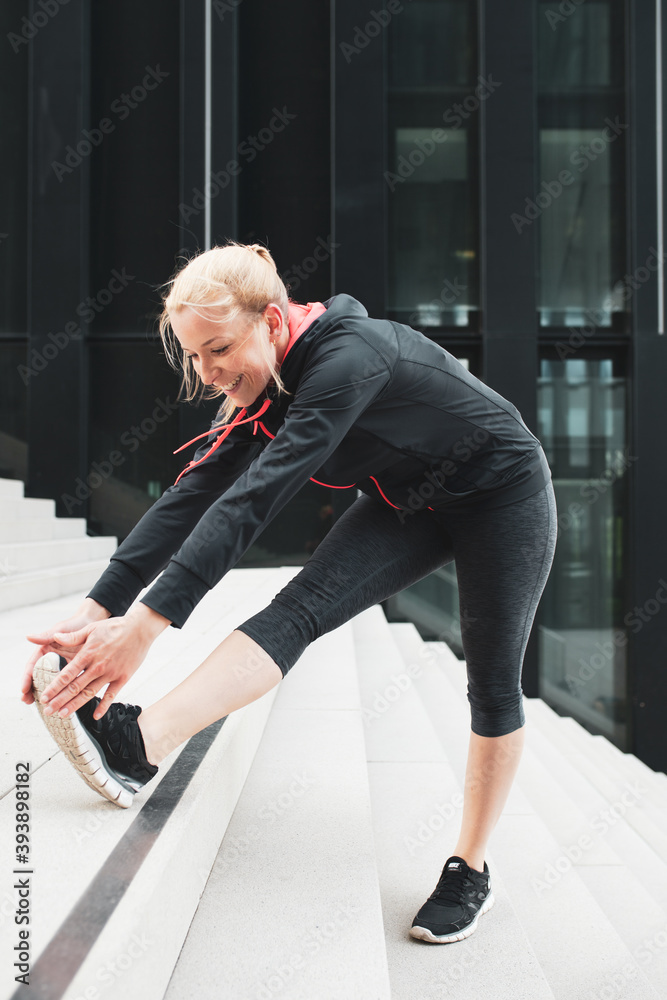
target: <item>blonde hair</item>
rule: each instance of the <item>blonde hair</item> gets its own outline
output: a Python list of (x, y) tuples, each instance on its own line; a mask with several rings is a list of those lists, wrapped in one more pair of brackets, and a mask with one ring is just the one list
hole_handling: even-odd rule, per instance
[[(204, 398), (211, 399), (225, 394), (221, 388), (208, 388), (197, 376), (192, 363), (179, 344), (170, 322), (170, 314), (188, 307), (204, 318), (226, 322), (245, 318), (253, 327), (250, 337), (259, 329), (259, 318), (270, 301), (278, 305), (285, 321), (289, 324), (289, 300), (287, 290), (278, 272), (272, 256), (267, 248), (258, 244), (246, 245), (229, 240), (225, 246), (217, 246), (200, 253), (188, 262), (163, 286), (170, 290), (163, 297), (163, 307), (159, 320), (159, 331), (168, 361), (173, 368), (183, 373), (179, 398), (188, 401)], [(280, 393), (287, 393), (270, 353), (267, 339), (263, 336), (258, 339), (261, 352)], [(229, 396), (217, 414), (221, 423), (227, 423), (238, 407)]]

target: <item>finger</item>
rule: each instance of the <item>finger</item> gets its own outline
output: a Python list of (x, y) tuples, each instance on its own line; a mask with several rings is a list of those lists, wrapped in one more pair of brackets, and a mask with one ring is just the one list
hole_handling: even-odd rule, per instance
[(21, 686), (21, 690), (24, 695), (30, 693), (32, 689), (33, 674), (33, 670), (32, 666), (28, 666), (30, 667), (25, 671)]
[(99, 719), (104, 715), (110, 706), (117, 698), (128, 679), (127, 675), (116, 677), (108, 686), (104, 694), (100, 699), (100, 702), (94, 713), (94, 718)]
[(32, 634), (25, 635), (27, 640), (33, 643), (40, 644), (44, 644), (50, 640), (54, 632), (46, 632), (48, 633)]
[[(60, 708), (72, 697), (77, 694), (86, 686), (95, 682), (95, 678), (100, 676), (101, 669), (89, 662), (82, 662), (79, 657), (75, 657), (60, 672), (46, 688), (43, 693), (40, 700), (44, 703), (50, 703), (55, 708)], [(56, 699), (58, 703), (56, 707), (55, 703)]]
[(98, 676), (87, 681), (87, 671), (69, 685), (55, 697), (51, 699), (44, 709), (46, 715), (58, 714), (63, 715), (63, 710), (66, 710), (64, 714), (70, 714), (82, 705), (89, 701), (103, 685), (104, 681)]
[(93, 718), (97, 719), (101, 718), (106, 712), (117, 696), (119, 689), (113, 690), (110, 684), (93, 714)]
[(34, 667), (42, 652), (38, 650), (35, 656), (30, 658), (30, 659), (26, 666), (21, 688), (22, 692), (27, 692), (31, 689)]
[(83, 644), (94, 627), (98, 623), (91, 623), (82, 628), (74, 631), (54, 631), (53, 638), (60, 643), (69, 646), (75, 646)]
[[(60, 718), (70, 716), (94, 697), (97, 691), (103, 686), (104, 682), (102, 679), (98, 678), (96, 682), (87, 686), (83, 689), (75, 696), (66, 701), (60, 706), (54, 710), (54, 714), (58, 714)], [(52, 706), (50, 704), (46, 710), (46, 714), (52, 714), (50, 710)], [(96, 719), (100, 716), (95, 715)]]
[(28, 705), (33, 704), (35, 700), (32, 688), (32, 671), (25, 674), (22, 684), (21, 691), (21, 700)]
[(31, 656), (27, 664), (21, 686), (22, 696), (22, 700), (27, 704), (33, 704), (35, 699), (32, 689), (33, 681), (33, 674), (35, 665), (46, 650), (46, 647), (40, 647), (40, 649), (36, 650)]

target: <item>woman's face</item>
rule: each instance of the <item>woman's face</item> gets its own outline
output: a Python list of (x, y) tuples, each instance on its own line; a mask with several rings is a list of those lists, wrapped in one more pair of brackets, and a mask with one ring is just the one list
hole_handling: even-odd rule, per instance
[(260, 338), (264, 338), (269, 348), (269, 353), (277, 365), (281, 364), (289, 338), (289, 330), (278, 307), (271, 302), (266, 308), (258, 324), (254, 327), (245, 320), (230, 322), (203, 318), (189, 307), (184, 307), (169, 316), (172, 329), (186, 356), (190, 358), (196, 373), (203, 383), (221, 388), (240, 408), (253, 404), (268, 384), (272, 376), (260, 349)]

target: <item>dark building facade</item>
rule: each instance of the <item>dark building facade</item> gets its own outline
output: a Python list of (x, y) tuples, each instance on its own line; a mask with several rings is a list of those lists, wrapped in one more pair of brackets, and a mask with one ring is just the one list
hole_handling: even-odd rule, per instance
[[(667, 417), (663, 226), (663, 24), (656, 0), (399, 0), (272, 3), (268, 0), (67, 0), (5, 0), (0, 11), (3, 45), (0, 122), (5, 149), (0, 165), (2, 296), (0, 307), (0, 475), (25, 479), (27, 495), (55, 497), (59, 516), (87, 517), (90, 532), (124, 536), (190, 457), (173, 451), (207, 426), (215, 404), (178, 404), (178, 378), (168, 366), (155, 331), (162, 284), (189, 255), (229, 238), (267, 244), (296, 301), (316, 301), (345, 290), (363, 302), (371, 315), (405, 321), (447, 348), (516, 406), (543, 443), (553, 472), (559, 510), (559, 539), (554, 566), (531, 637), (524, 669), (524, 689), (657, 768), (667, 768), (667, 551), (664, 509), (667, 483), (663, 438)], [(308, 484), (269, 526), (239, 565), (302, 563), (353, 495)], [(424, 636), (460, 645), (455, 570), (446, 567), (387, 602), (387, 615), (413, 619)]]

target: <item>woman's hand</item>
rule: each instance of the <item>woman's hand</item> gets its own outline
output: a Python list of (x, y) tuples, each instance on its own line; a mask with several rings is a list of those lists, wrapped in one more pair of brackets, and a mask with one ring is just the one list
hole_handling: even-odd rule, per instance
[(92, 623), (73, 633), (55, 633), (54, 639), (67, 648), (78, 648), (77, 653), (43, 693), (41, 701), (47, 704), (45, 715), (59, 713), (62, 717), (69, 715), (87, 702), (105, 685), (109, 685), (94, 714), (94, 718), (99, 719), (116, 698), (118, 693), (141, 664), (154, 639), (170, 624), (169, 620), (140, 603), (124, 616)]
[(44, 714), (58, 713), (63, 717), (75, 711), (92, 698), (105, 684), (109, 685), (94, 713), (94, 718), (101, 718), (127, 681), (137, 670), (155, 638), (170, 624), (169, 620), (140, 603), (124, 616), (90, 624), (75, 633), (56, 633), (54, 638), (68, 645), (82, 647), (44, 692), (40, 701), (48, 704)]
[(38, 644), (39, 648), (34, 652), (27, 664), (21, 687), (22, 693), (22, 701), (29, 705), (34, 702), (34, 696), (32, 690), (33, 669), (38, 659), (45, 654), (52, 651), (57, 653), (69, 661), (74, 657), (80, 648), (80, 644), (68, 646), (54, 640), (55, 633), (72, 633), (77, 632), (89, 624), (107, 619), (111, 616), (110, 612), (100, 604), (90, 598), (86, 598), (71, 617), (42, 632), (31, 634), (26, 637), (29, 641)]

